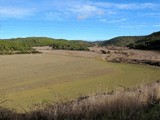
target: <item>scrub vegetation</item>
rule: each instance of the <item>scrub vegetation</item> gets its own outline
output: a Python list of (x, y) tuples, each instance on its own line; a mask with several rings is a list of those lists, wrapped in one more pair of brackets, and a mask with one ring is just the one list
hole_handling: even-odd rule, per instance
[(115, 46), (124, 47), (128, 47), (132, 49), (150, 50), (160, 50), (160, 32), (155, 32), (149, 35), (143, 36), (124, 36), (116, 37), (112, 39), (104, 41), (98, 42), (96, 43), (99, 44), (101, 46)]
[(55, 103), (49, 102), (45, 102), (42, 104), (35, 104), (30, 112), (23, 113), (17, 113), (16, 111), (2, 108), (0, 108), (0, 112), (1, 114), (0, 119), (11, 120), (159, 120), (160, 118), (160, 113), (159, 115), (160, 107), (160, 85), (158, 80), (157, 82), (139, 87), (129, 88), (131, 89), (123, 88), (119, 89), (109, 92), (98, 93), (90, 96), (81, 96), (78, 98), (74, 100), (70, 101), (59, 101)]
[(42, 37), (29, 37), (27, 38), (20, 38), (12, 39), (0, 40), (0, 54), (13, 54), (17, 53), (21, 54), (28, 53), (38, 53), (31, 47), (46, 46), (50, 46), (54, 48), (52, 49), (56, 49), (71, 50), (81, 50), (85, 51), (90, 50), (86, 47), (92, 46), (92, 43), (81, 41), (80, 40), (74, 41), (75, 40), (71, 41), (62, 39), (57, 39)]

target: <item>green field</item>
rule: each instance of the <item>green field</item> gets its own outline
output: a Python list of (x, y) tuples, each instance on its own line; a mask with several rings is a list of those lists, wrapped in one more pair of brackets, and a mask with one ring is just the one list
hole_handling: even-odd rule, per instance
[(27, 109), (27, 106), (47, 99), (48, 100), (69, 99), (74, 98), (80, 95), (89, 94), (93, 93), (100, 90), (110, 90), (115, 88), (120, 85), (128, 87), (138, 85), (149, 82), (159, 80), (160, 78), (160, 68), (151, 66), (143, 65), (127, 64), (109, 63), (98, 59), (88, 58), (69, 56), (64, 56), (49, 54), (37, 54), (35, 55), (12, 55), (0, 56), (0, 91), (1, 99), (10, 99), (2, 106), (11, 107), (21, 110), (20, 105), (26, 109)]

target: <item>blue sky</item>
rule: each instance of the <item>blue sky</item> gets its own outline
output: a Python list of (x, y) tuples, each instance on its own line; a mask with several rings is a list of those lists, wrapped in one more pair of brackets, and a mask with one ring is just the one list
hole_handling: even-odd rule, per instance
[(56, 38), (74, 39), (94, 41), (95, 40), (104, 40), (112, 38), (117, 36), (138, 35), (146, 35), (156, 31), (160, 31), (160, 0), (0, 0), (0, 38), (10, 38), (21, 37), (38, 36), (42, 36)]

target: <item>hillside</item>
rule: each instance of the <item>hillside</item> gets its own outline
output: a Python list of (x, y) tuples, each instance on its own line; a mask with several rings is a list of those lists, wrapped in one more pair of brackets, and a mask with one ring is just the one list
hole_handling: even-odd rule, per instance
[(129, 45), (130, 48), (136, 49), (151, 50), (160, 50), (160, 31), (158, 32), (153, 33), (138, 41), (136, 41), (136, 42)]
[(44, 46), (51, 46), (54, 48), (52, 49), (56, 49), (73, 50), (88, 50), (87, 46), (88, 47), (93, 45), (89, 42), (82, 41), (78, 40), (73, 40), (71, 41), (63, 39), (56, 39), (44, 37), (26, 37), (28, 38), (23, 38), (7, 39), (1, 39), (0, 42), (0, 54), (5, 54), (22, 53), (32, 53), (36, 51), (31, 47)]
[(113, 46), (124, 47), (128, 47), (134, 49), (150, 50), (160, 50), (160, 32), (155, 32), (151, 34), (146, 36), (124, 36), (116, 37), (112, 39), (100, 42), (97, 42), (97, 44), (99, 44), (101, 46)]
[(95, 45), (104, 46), (111, 46), (128, 47), (134, 49), (153, 50), (160, 50), (160, 32), (156, 32), (146, 36), (124, 36), (116, 37), (112, 39), (104, 41), (89, 42), (85, 41), (77, 40), (73, 40), (57, 39), (45, 37), (32, 37), (22, 38), (4, 39), (0, 39), (0, 54), (4, 54), (23, 53), (36, 53), (36, 52), (32, 47), (46, 46), (50, 46), (54, 49), (71, 50), (81, 50), (86, 51), (90, 50), (87, 48)]
[(99, 44), (102, 46), (109, 46), (113, 45), (114, 46), (118, 46), (123, 47), (136, 42), (137, 41), (141, 40), (141, 39), (145, 37), (141, 36), (119, 36), (121, 37), (116, 37), (112, 39), (104, 41)]

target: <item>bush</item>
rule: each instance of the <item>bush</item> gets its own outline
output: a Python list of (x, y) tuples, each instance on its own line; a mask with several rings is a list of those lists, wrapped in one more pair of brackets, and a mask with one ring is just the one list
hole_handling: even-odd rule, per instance
[(54, 41), (52, 45), (53, 50), (54, 49), (67, 50), (72, 50), (77, 51), (75, 50), (84, 51), (88, 51), (89, 50), (86, 45), (83, 45), (76, 41), (70, 41), (63, 40), (59, 41)]
[(103, 53), (101, 54), (105, 54), (108, 53), (104, 50), (99, 50)]

